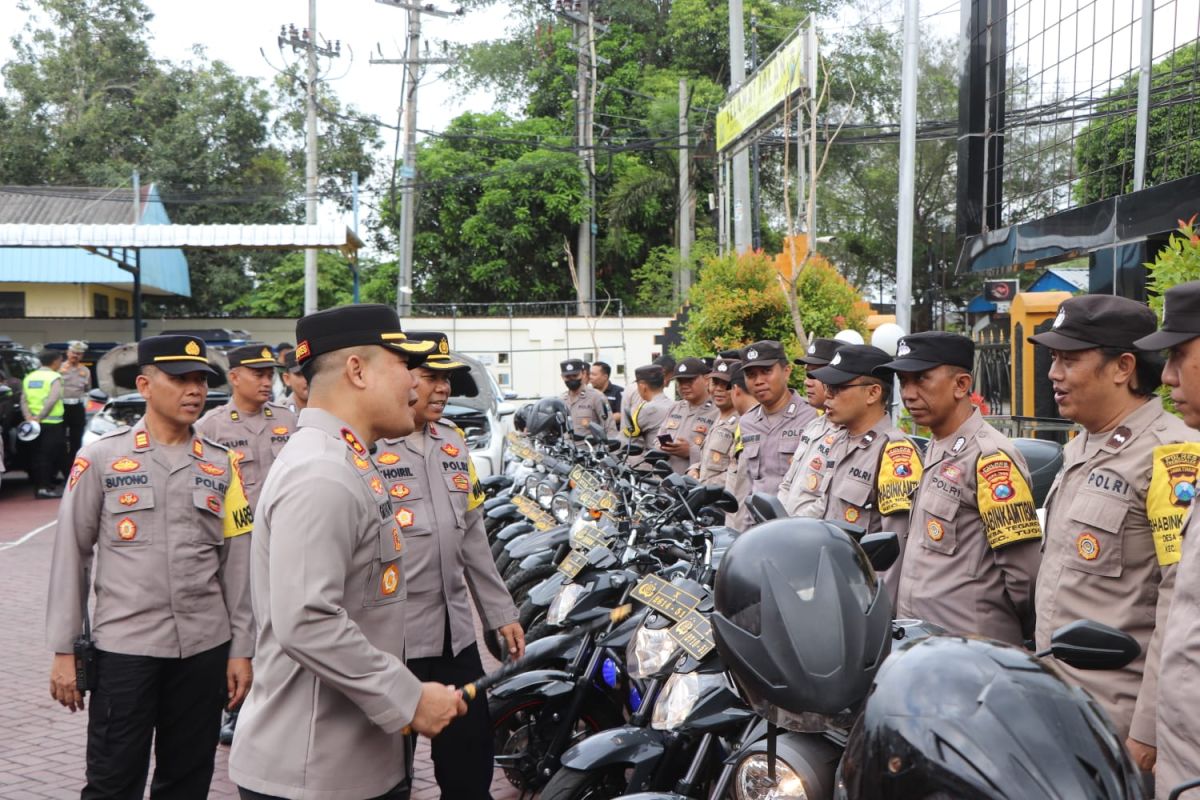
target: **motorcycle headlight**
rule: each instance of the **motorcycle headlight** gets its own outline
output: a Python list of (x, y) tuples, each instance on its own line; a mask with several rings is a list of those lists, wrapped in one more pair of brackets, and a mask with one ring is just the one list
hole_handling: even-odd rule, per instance
[(568, 615), (580, 599), (590, 588), (592, 584), (584, 585), (572, 583), (564, 586), (554, 598), (549, 607), (546, 620), (549, 625), (557, 626), (562, 625)]
[(627, 646), (626, 659), (627, 670), (631, 677), (638, 679), (646, 679), (662, 671), (670, 659), (678, 650), (679, 644), (669, 636), (667, 628), (653, 629), (641, 624)]
[(542, 482), (537, 485), (536, 492), (536, 500), (541, 507), (547, 510), (551, 509), (551, 503), (555, 494), (555, 489), (554, 485), (548, 482)]
[(777, 756), (775, 760), (775, 780), (769, 778), (768, 757), (763, 753), (755, 753), (744, 759), (737, 767), (734, 783), (735, 797), (739, 800), (807, 800), (808, 796), (804, 782), (788, 763)]
[(556, 520), (560, 523), (566, 523), (570, 519), (571, 511), (571, 507), (569, 499), (562, 495), (555, 495), (551, 502), (551, 511)]
[(524, 481), (524, 493), (531, 498), (535, 498), (540, 476), (536, 472), (526, 477)]
[(729, 684), (723, 673), (709, 674), (693, 673), (676, 673), (671, 675), (656, 702), (652, 715), (651, 726), (659, 730), (671, 730), (683, 723), (704, 691)]

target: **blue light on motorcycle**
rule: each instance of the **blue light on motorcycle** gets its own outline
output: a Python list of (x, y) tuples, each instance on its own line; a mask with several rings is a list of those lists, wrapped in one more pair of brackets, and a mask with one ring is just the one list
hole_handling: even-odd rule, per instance
[(629, 690), (629, 703), (631, 711), (637, 712), (643, 702), (643, 699), (637, 687), (631, 683)]
[(615, 661), (611, 658), (605, 658), (602, 664), (602, 676), (605, 683), (611, 688), (617, 688), (619, 681), (619, 669)]

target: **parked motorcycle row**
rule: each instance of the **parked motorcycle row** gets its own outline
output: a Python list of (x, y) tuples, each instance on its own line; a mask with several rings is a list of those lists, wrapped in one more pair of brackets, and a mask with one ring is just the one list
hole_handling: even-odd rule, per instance
[[(1150, 796), (1107, 717), (1087, 694), (1055, 677), (1053, 660), (1084, 669), (1118, 669), (1139, 656), (1138, 643), (1121, 632), (1085, 620), (1058, 630), (1048, 651), (1035, 654), (1005, 645), (950, 635), (920, 620), (893, 620), (888, 593), (875, 577), (900, 555), (896, 535), (809, 519), (787, 518), (775, 497), (752, 495), (746, 502), (757, 525), (740, 534), (722, 524), (738, 503), (728, 492), (671, 472), (667, 454), (608, 439), (597, 425), (587, 437), (574, 436), (562, 401), (547, 398), (517, 414), (524, 431), (510, 434), (506, 472), (484, 480), (487, 527), (495, 560), (518, 606), (532, 666), (492, 686), (488, 698), (495, 739), (496, 765), (523, 797), (751, 800), (862, 798), (1145, 798)], [(635, 611), (621, 622), (603, 622), (627, 602)]]

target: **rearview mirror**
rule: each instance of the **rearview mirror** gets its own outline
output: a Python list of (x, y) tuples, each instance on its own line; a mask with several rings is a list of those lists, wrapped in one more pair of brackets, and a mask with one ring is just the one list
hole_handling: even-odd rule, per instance
[(652, 472), (660, 477), (664, 477), (675, 474), (673, 469), (668, 462), (661, 460), (652, 463)]
[(765, 492), (754, 492), (746, 499), (745, 504), (755, 522), (760, 523), (770, 520), (786, 518), (788, 514), (776, 495)]
[(102, 403), (106, 402), (109, 398), (107, 394), (102, 390), (98, 388), (88, 391), (88, 397), (93, 400)]
[(900, 546), (897, 534), (892, 532), (880, 532), (878, 533), (865, 535), (859, 540), (859, 544), (876, 572), (881, 572), (891, 567), (900, 556)]
[(589, 433), (596, 438), (597, 443), (607, 442), (607, 435), (605, 430), (602, 426), (595, 422), (589, 422), (587, 426)]
[(649, 449), (644, 452), (645, 460), (654, 461), (669, 461), (670, 455), (658, 449)]
[(1037, 653), (1038, 658), (1050, 655), (1068, 665), (1082, 670), (1109, 670), (1120, 669), (1135, 660), (1141, 654), (1141, 648), (1135, 639), (1122, 631), (1092, 620), (1083, 619), (1065, 625), (1052, 633), (1049, 648)]

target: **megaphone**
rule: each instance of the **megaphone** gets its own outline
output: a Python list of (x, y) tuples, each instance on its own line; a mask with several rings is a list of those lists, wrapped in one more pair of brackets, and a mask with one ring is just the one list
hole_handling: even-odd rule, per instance
[(39, 423), (35, 421), (24, 421), (17, 427), (17, 437), (19, 441), (28, 443), (38, 438), (41, 431), (41, 427)]

